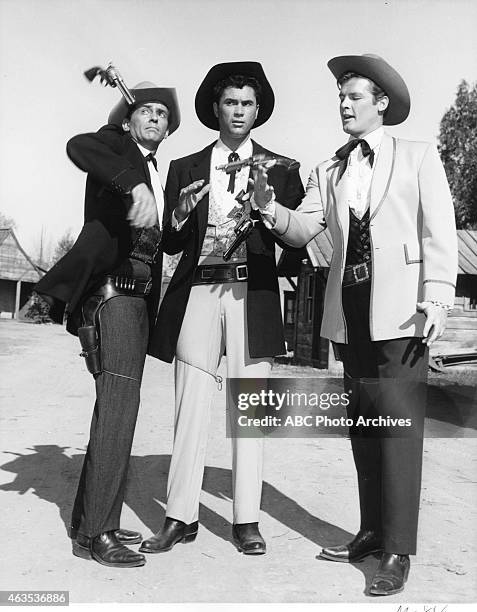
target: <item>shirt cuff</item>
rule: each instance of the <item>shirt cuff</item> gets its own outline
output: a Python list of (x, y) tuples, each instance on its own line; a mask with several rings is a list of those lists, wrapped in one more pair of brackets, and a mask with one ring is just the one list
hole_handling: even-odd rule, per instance
[(427, 300), (424, 302), (422, 302), (423, 306), (432, 305), (443, 308), (447, 311), (449, 311), (453, 309), (452, 305), (444, 303), (438, 300)]
[(252, 209), (257, 210), (261, 213), (263, 222), (267, 229), (271, 229), (274, 227), (276, 219), (276, 200), (274, 192), (272, 197), (268, 204), (264, 208), (259, 208), (256, 203), (254, 198), (254, 194), (252, 194), (251, 199), (251, 205)]
[(176, 231), (180, 231), (188, 219), (188, 215), (183, 221), (179, 222), (178, 221), (175, 215), (175, 209), (172, 213), (171, 219), (171, 223), (172, 229)]

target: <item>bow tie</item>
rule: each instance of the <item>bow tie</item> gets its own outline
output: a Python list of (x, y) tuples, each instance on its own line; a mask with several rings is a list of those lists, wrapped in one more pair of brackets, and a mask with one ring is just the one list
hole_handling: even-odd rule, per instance
[(346, 162), (341, 165), (338, 177), (338, 180), (340, 180), (346, 169), (350, 153), (359, 145), (361, 145), (362, 153), (364, 157), (369, 157), (369, 163), (372, 168), (374, 161), (374, 152), (371, 148), (366, 140), (362, 139), (353, 139), (337, 150), (335, 154), (340, 160)]
[[(235, 188), (235, 181), (236, 171), (232, 171), (230, 174), (229, 183), (227, 190), (227, 191), (232, 193), (233, 195)], [(240, 160), (240, 159), (239, 155), (235, 152), (231, 152), (228, 157), (228, 162), (230, 163), (235, 162)]]
[(156, 171), (157, 171), (157, 161), (155, 157), (151, 151), (145, 158), (146, 162), (151, 162), (153, 165)]

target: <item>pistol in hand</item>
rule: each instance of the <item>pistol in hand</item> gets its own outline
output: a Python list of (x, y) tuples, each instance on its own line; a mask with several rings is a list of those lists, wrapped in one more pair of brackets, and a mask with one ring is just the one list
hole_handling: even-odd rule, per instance
[(272, 161), (277, 165), (284, 166), (288, 171), (300, 168), (300, 165), (298, 161), (288, 158), (274, 156), (272, 155), (257, 154), (245, 159), (227, 163), (222, 165), (216, 166), (216, 170), (221, 170), (228, 174), (239, 171), (246, 166), (251, 167), (252, 169)]

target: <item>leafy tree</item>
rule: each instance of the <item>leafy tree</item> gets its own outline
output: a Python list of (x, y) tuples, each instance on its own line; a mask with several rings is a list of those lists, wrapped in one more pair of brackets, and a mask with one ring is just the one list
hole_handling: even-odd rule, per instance
[(71, 230), (67, 230), (61, 238), (59, 239), (50, 262), (50, 267), (56, 263), (60, 259), (71, 249), (75, 241), (74, 237), (72, 235)]
[(477, 229), (477, 83), (471, 86), (463, 79), (458, 87), (455, 103), (445, 112), (440, 124), (439, 143), (439, 150), (446, 172), (453, 198), (456, 215), (457, 229)]
[(10, 228), (15, 229), (16, 227), (16, 223), (13, 218), (7, 215), (0, 211), (0, 228), (2, 229), (6, 229)]
[(32, 322), (39, 324), (47, 323), (51, 323), (52, 319), (50, 318), (49, 313), (50, 308), (48, 304), (37, 294), (33, 292), (29, 299), (28, 306), (25, 313), (25, 317), (32, 320)]

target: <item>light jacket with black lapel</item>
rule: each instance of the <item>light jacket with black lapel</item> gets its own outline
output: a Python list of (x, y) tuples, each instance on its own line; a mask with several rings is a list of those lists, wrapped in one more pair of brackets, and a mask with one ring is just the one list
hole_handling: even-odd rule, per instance
[[(182, 228), (178, 232), (172, 228), (170, 218), (178, 203), (180, 190), (196, 180), (203, 179), (208, 183), (210, 176), (211, 153), (215, 142), (199, 152), (171, 162), (165, 190), (166, 210), (162, 247), (167, 254), (183, 253), (161, 304), (153, 338), (159, 339), (154, 343), (154, 356), (170, 363), (174, 358), (177, 342), (189, 297), (194, 273), (197, 267), (206, 231), (209, 207), (209, 196), (205, 196), (191, 213)], [(275, 256), (276, 237), (265, 227), (258, 212), (254, 211), (251, 215), (259, 221), (247, 239), (247, 264), (248, 268), (247, 315), (249, 354), (251, 358), (271, 357), (283, 353), (285, 348)], [(298, 169), (288, 171), (278, 164), (269, 170), (269, 182), (274, 188), (277, 200), (290, 209), (296, 208), (302, 199), (304, 192)], [(252, 141), (254, 154), (276, 155)]]
[[(86, 184), (84, 207), (84, 225), (75, 243), (69, 252), (53, 266), (35, 287), (36, 291), (49, 295), (67, 304), (67, 312), (71, 315), (86, 294), (103, 276), (118, 267), (128, 256), (138, 235), (138, 231), (130, 225), (127, 215), (131, 202), (130, 192), (133, 187), (144, 182), (151, 188), (150, 174), (144, 157), (130, 135), (114, 125), (105, 125), (97, 132), (75, 136), (67, 143), (67, 152), (72, 162), (88, 174)], [(156, 318), (161, 286), (162, 254), (158, 255), (156, 263), (152, 266), (153, 287), (148, 299), (149, 318), (152, 324)], [(76, 335), (78, 322), (76, 316), (68, 316), (67, 330)]]

